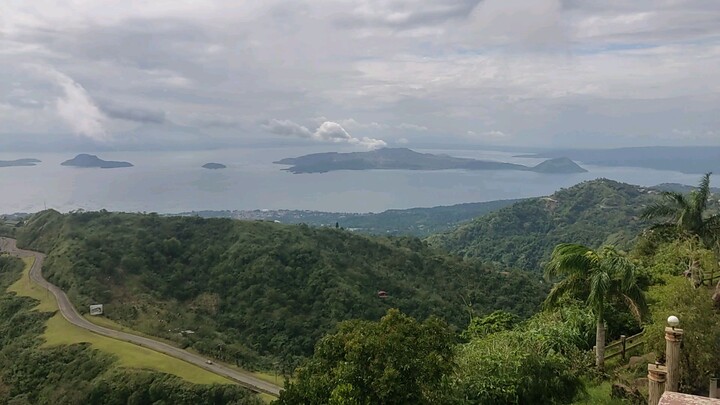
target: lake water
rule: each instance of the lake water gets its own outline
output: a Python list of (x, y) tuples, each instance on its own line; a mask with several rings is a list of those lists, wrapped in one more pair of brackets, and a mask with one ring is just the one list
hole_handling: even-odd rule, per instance
[[(102, 159), (130, 161), (136, 167), (113, 169), (91, 169), (59, 166), (61, 162), (73, 157), (73, 153), (0, 153), (0, 161), (29, 157), (43, 160), (38, 166), (0, 168), (0, 213), (35, 212), (46, 207), (65, 212), (73, 209), (171, 213), (194, 210), (277, 209), (301, 209), (349, 212), (377, 212), (392, 208), (423, 207), (546, 195), (586, 180), (602, 177), (645, 186), (668, 182), (695, 184), (701, 176), (638, 168), (615, 168), (582, 165), (590, 172), (570, 175), (553, 175), (514, 171), (342, 171), (319, 174), (296, 175), (280, 170), (285, 167), (271, 163), (282, 158), (338, 149), (338, 147), (259, 148), (182, 152), (111, 152), (97, 153)], [(514, 158), (515, 153), (461, 150), (417, 150), (424, 152), (502, 161), (531, 165), (538, 163), (540, 159)], [(218, 162), (228, 165), (226, 170), (211, 170), (200, 168), (206, 162)]]

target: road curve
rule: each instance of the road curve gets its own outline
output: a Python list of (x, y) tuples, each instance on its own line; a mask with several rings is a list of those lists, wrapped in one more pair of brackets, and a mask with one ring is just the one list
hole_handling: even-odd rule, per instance
[(66, 294), (58, 287), (50, 283), (43, 278), (41, 270), (45, 255), (41, 253), (17, 248), (15, 239), (0, 237), (0, 251), (6, 252), (18, 257), (31, 257), (35, 259), (29, 274), (33, 282), (48, 290), (55, 296), (61, 313), (68, 322), (97, 334), (119, 340), (131, 343), (154, 350), (187, 362), (234, 381), (254, 392), (269, 394), (278, 397), (282, 388), (246, 373), (242, 372), (217, 364), (206, 364), (206, 358), (159, 341), (144, 337), (95, 325), (80, 315), (70, 302)]

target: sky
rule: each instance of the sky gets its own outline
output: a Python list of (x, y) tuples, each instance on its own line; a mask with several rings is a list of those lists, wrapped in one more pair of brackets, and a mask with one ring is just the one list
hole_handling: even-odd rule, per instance
[(610, 147), (652, 145), (720, 145), (720, 0), (285, 0), (151, 0), (3, 0), (0, 4), (0, 149), (112, 149), (117, 150), (202, 149), (259, 144), (278, 145), (336, 145), (363, 149), (434, 144), (497, 145), (520, 147)]

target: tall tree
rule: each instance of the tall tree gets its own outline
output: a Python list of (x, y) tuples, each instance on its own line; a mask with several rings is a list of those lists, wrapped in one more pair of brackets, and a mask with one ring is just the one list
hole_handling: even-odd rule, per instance
[(710, 177), (712, 173), (706, 173), (699, 182), (698, 187), (687, 195), (676, 192), (664, 192), (662, 201), (647, 207), (642, 214), (643, 219), (662, 219), (666, 221), (655, 225), (661, 227), (674, 226), (680, 231), (697, 236), (710, 249), (716, 248), (720, 234), (720, 214), (709, 215), (707, 211), (710, 194)]
[(546, 267), (545, 274), (549, 280), (560, 279), (550, 291), (545, 304), (550, 307), (557, 306), (561, 298), (568, 295), (577, 298), (584, 299), (592, 310), (596, 321), (596, 364), (601, 370), (604, 366), (605, 328), (605, 316), (609, 305), (622, 301), (639, 321), (648, 308), (643, 293), (637, 282), (635, 266), (612, 246), (607, 246), (597, 251), (578, 244), (561, 244), (556, 246)]
[(314, 355), (305, 366), (299, 369), (296, 381), (288, 382), (278, 401), (279, 404), (419, 404), (446, 403), (444, 396), (448, 392), (443, 380), (453, 369), (453, 335), (444, 322), (433, 316), (421, 323), (392, 308), (379, 322), (359, 320), (345, 321), (339, 324), (336, 332), (327, 335), (318, 342)]

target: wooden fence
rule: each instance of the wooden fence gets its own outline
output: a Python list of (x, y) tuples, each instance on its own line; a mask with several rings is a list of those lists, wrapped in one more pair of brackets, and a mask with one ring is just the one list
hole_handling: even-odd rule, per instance
[(610, 344), (605, 347), (605, 355), (604, 357), (606, 360), (620, 355), (623, 360), (626, 360), (626, 355), (628, 351), (645, 343), (644, 336), (644, 331), (637, 334), (627, 337), (625, 335), (621, 335), (620, 339)]

